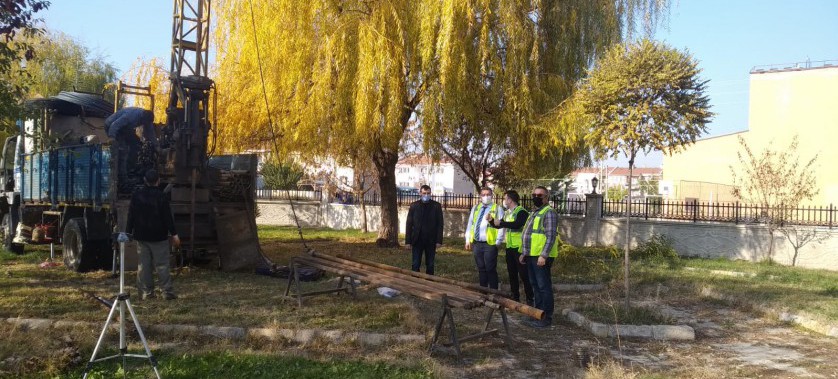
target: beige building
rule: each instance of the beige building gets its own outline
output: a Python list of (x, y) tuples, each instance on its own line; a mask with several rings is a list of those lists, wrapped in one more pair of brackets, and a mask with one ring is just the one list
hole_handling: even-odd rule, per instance
[(663, 182), (674, 187), (668, 197), (675, 199), (695, 199), (699, 201), (736, 201), (732, 194), (732, 179), (731, 166), (737, 167), (740, 163), (737, 154), (741, 149), (737, 137), (742, 136), (755, 154), (761, 153), (765, 147), (781, 148), (788, 145), (796, 134), (799, 139), (798, 151), (802, 165), (817, 153), (816, 174), (819, 193), (810, 203), (816, 205), (838, 204), (838, 170), (833, 166), (838, 160), (838, 67), (838, 61), (828, 61), (815, 64), (809, 63), (777, 66), (755, 67), (750, 74), (749, 124), (747, 130), (731, 134), (701, 139), (682, 152), (671, 156), (663, 156)]

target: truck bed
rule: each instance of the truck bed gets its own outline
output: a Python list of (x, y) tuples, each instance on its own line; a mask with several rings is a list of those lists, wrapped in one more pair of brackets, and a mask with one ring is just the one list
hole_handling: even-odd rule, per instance
[(98, 206), (107, 204), (112, 200), (111, 181), (116, 179), (111, 175), (111, 154), (109, 145), (94, 144), (63, 147), (24, 155), (20, 161), (20, 186), (21, 198), (24, 203), (53, 204), (72, 204)]

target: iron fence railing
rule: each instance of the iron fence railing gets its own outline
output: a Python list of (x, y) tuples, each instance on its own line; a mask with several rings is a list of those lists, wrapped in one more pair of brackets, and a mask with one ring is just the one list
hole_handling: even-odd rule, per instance
[(778, 207), (772, 208), (760, 205), (746, 204), (737, 202), (727, 203), (689, 201), (671, 201), (653, 198), (646, 198), (628, 205), (627, 201), (619, 201), (603, 200), (601, 213), (603, 217), (625, 217), (628, 212), (634, 218), (672, 220), (678, 220), (696, 222), (723, 222), (747, 224), (766, 224), (774, 222), (781, 225), (798, 225), (834, 227), (838, 213), (838, 209), (832, 205), (826, 206)]
[(260, 200), (309, 200), (320, 201), (322, 196), (322, 191), (292, 190), (281, 190), (261, 189), (256, 191), (256, 198)]
[[(777, 219), (779, 224), (832, 227), (838, 225), (838, 207), (830, 206), (811, 206), (780, 209), (741, 203), (726, 203), (687, 201), (673, 201), (656, 198), (646, 198), (632, 202), (630, 208), (627, 201), (618, 201), (603, 199), (601, 213), (602, 217), (624, 217), (630, 212), (632, 218), (664, 220), (677, 220), (691, 222), (722, 222), (742, 224), (767, 224)], [(298, 200), (321, 201), (324, 194), (320, 191), (288, 190), (256, 190), (256, 197), (261, 200)], [(586, 200), (582, 198), (561, 198), (555, 195), (549, 203), (561, 216), (585, 216), (587, 207)], [(480, 201), (480, 196), (471, 194), (446, 194), (431, 196), (446, 209), (470, 209)], [(329, 196), (328, 202), (343, 204), (361, 204), (361, 198), (345, 192)], [(420, 199), (420, 194), (413, 192), (400, 192), (395, 195), (397, 206), (407, 206)], [(365, 205), (382, 205), (381, 195), (377, 193), (367, 193), (362, 197)], [(520, 204), (526, 208), (532, 207), (532, 196), (523, 196)], [(494, 202), (501, 205), (503, 196), (495, 195)]]

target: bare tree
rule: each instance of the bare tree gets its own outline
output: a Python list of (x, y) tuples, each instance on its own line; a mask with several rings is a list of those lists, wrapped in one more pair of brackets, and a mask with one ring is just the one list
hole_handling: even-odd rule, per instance
[(793, 253), (791, 265), (796, 266), (800, 251), (803, 247), (811, 242), (823, 242), (828, 236), (824, 231), (820, 230), (815, 227), (795, 225), (787, 225), (782, 226), (779, 230), (785, 236), (791, 245), (794, 251)]
[(798, 136), (793, 137), (788, 147), (773, 149), (769, 146), (757, 155), (740, 135), (739, 140), (741, 151), (737, 153), (740, 164), (738, 170), (732, 166), (730, 168), (733, 176), (734, 194), (741, 201), (757, 205), (761, 208), (760, 215), (765, 221), (771, 238), (767, 259), (774, 260), (774, 235), (778, 231), (784, 234), (795, 249), (793, 264), (795, 264), (800, 247), (816, 239), (816, 234), (810, 235), (799, 227), (789, 224), (795, 209), (804, 201), (811, 200), (819, 191), (816, 185), (815, 166), (817, 154), (805, 163), (801, 163), (798, 151)]

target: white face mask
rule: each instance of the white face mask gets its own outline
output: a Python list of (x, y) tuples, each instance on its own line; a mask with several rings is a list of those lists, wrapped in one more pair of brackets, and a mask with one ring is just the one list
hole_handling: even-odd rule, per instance
[(487, 205), (491, 204), (492, 200), (492, 196), (483, 196), (482, 195), (481, 200), (484, 205)]

